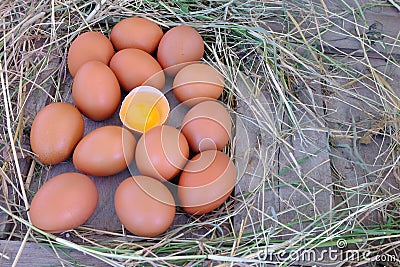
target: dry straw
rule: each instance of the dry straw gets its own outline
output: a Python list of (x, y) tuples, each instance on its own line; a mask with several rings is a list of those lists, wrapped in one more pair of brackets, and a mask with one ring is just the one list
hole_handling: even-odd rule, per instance
[[(82, 1), (34, 0), (30, 1), (6, 0), (0, 3), (1, 25), (0, 43), (1, 113), (0, 123), (1, 175), (1, 214), (4, 240), (22, 240), (20, 250), (13, 259), (15, 267), (27, 242), (36, 242), (52, 248), (55, 254), (65, 253), (65, 247), (82, 252), (114, 266), (199, 266), (211, 263), (221, 266), (260, 265), (264, 251), (294, 255), (313, 248), (324, 249), (338, 245), (337, 240), (341, 239), (358, 249), (371, 251), (370, 257), (382, 254), (393, 254), (400, 260), (399, 250), (400, 242), (398, 154), (399, 130), (399, 90), (390, 74), (399, 71), (399, 59), (393, 55), (399, 50), (399, 36), (383, 36), (385, 42), (395, 44), (388, 46), (378, 37), (378, 47), (366, 38), (365, 12), (372, 9), (382, 9), (392, 4), (382, 1), (337, 1), (340, 11), (334, 13), (329, 10), (325, 1), (127, 1), (114, 0)], [(122, 18), (134, 15), (144, 16), (156, 22), (165, 29), (183, 23), (196, 27), (205, 39), (206, 47), (205, 60), (221, 71), (226, 76), (227, 86), (223, 98), (240, 120), (251, 126), (257, 134), (246, 154), (248, 158), (255, 157), (260, 159), (259, 168), (247, 168), (246, 175), (256, 181), (248, 192), (237, 192), (220, 211), (204, 217), (195, 218), (160, 237), (151, 239), (141, 239), (122, 232), (109, 232), (83, 226), (68, 233), (70, 237), (49, 235), (31, 226), (26, 212), (38, 186), (45, 181), (47, 168), (27, 159), (32, 155), (29, 146), (29, 130), (33, 117), (46, 102), (65, 100), (70, 94), (71, 79), (66, 68), (66, 57), (68, 46), (77, 35), (90, 29), (108, 34), (113, 25)], [(313, 147), (315, 140), (309, 137), (311, 132), (327, 136), (325, 150), (315, 153), (328, 153), (327, 161), (316, 165), (307, 173), (302, 173), (302, 165), (312, 162), (313, 154), (299, 158), (292, 154), (298, 149)], [(277, 192), (287, 188), (307, 199), (300, 203), (287, 203), (287, 199), (277, 199), (287, 205), (284, 211), (265, 200), (269, 192)], [(344, 39), (350, 37), (361, 45), (360, 49), (351, 52), (335, 48), (323, 38), (327, 30)], [(331, 122), (337, 111), (330, 103), (341, 104), (367, 116), (370, 123), (365, 124), (353, 113), (350, 121)], [(363, 172), (354, 174), (354, 183), (347, 184), (341, 168), (334, 164), (342, 159)], [(311, 173), (326, 164), (330, 164), (329, 174), (334, 178), (328, 185), (311, 177)], [(360, 145), (377, 144), (379, 152), (372, 163), (365, 162)], [(320, 192), (329, 192), (330, 208), (321, 212), (315, 196)], [(286, 265), (297, 259), (270, 257), (264, 261)], [(371, 63), (370, 53), (386, 60), (382, 66)], [(351, 151), (353, 158), (345, 158), (336, 151)], [(296, 214), (290, 222), (281, 221), (285, 214)], [(227, 150), (234, 155), (236, 143), (234, 139)], [(63, 266), (73, 263), (75, 259), (59, 260)], [(245, 106), (252, 112), (245, 114), (240, 112), (240, 105)], [(293, 147), (291, 140), (295, 136), (299, 141), (299, 147)], [(360, 94), (360, 87), (368, 88), (372, 93)], [(299, 175), (288, 182), (287, 173)], [(285, 168), (278, 168), (281, 161), (287, 163)], [(354, 33), (343, 25), (351, 24)], [(262, 102), (260, 96), (264, 96), (269, 105)], [(0, 251), (4, 260), (10, 257)], [(361, 263), (367, 259), (352, 259)], [(337, 140), (348, 140), (345, 145)]]

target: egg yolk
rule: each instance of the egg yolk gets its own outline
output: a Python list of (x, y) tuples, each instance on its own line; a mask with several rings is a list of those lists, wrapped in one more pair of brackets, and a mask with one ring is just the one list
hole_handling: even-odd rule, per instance
[(146, 103), (137, 103), (139, 104), (134, 104), (129, 107), (127, 111), (126, 118), (128, 124), (133, 128), (144, 132), (150, 129), (155, 126), (160, 124), (160, 112), (153, 105)]

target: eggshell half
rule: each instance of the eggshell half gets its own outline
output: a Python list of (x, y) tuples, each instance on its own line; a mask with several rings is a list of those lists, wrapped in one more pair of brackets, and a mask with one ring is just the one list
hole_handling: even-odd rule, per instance
[[(121, 106), (119, 114), (120, 119), (124, 126), (125, 126), (133, 132), (137, 134), (141, 134), (144, 132), (143, 129), (138, 129), (129, 124), (128, 116), (130, 115), (128, 111), (131, 106), (134, 105), (145, 103), (145, 105), (155, 108), (158, 112), (160, 117), (159, 120), (159, 124), (162, 125), (166, 122), (169, 116), (170, 110), (169, 102), (164, 93), (156, 88), (149, 86), (139, 86), (129, 92), (129, 93), (124, 99)], [(141, 115), (140, 113), (136, 115)]]
[(78, 173), (69, 172), (61, 174), (50, 179), (40, 188), (32, 200), (29, 213), (32, 224), (41, 230), (52, 233), (58, 233), (73, 229), (83, 224), (92, 214), (96, 208), (98, 200), (98, 192), (95, 184), (90, 178), (85, 175)]

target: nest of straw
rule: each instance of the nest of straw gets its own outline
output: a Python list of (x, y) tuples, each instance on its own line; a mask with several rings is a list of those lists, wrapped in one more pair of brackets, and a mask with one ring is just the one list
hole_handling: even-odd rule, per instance
[[(390, 74), (399, 71), (398, 59), (389, 53), (378, 53), (386, 63), (383, 67), (371, 64), (367, 51), (375, 50), (373, 45), (361, 34), (351, 37), (362, 43), (361, 56), (338, 50), (335, 56), (324, 51), (330, 46), (323, 38), (324, 32), (333, 27), (344, 38), (351, 33), (336, 22), (338, 18), (363, 17), (363, 12), (368, 9), (396, 5), (396, 1), (351, 5), (338, 1), (344, 8), (342, 12), (332, 14), (324, 2), (298, 1), (120, 1), (107, 0), (87, 1), (9, 1), (1, 1), (0, 69), (1, 87), (1, 193), (2, 236), (3, 240), (22, 240), (20, 250), (24, 249), (26, 242), (36, 242), (51, 247), (56, 255), (63, 249), (78, 250), (113, 266), (134, 266), (138, 265), (171, 266), (218, 264), (247, 265), (259, 265), (262, 261), (287, 265), (297, 261), (290, 252), (300, 253), (306, 249), (322, 249), (338, 245), (337, 239), (343, 240), (357, 250), (370, 252), (370, 257), (387, 253), (400, 257), (398, 253), (400, 230), (398, 177), (399, 108), (398, 89), (392, 85), (394, 81)], [(205, 60), (223, 72), (228, 82), (223, 99), (245, 125), (250, 125), (257, 134), (251, 138), (243, 166), (243, 174), (257, 179), (248, 191), (238, 190), (224, 206), (224, 211), (194, 219), (157, 238), (141, 239), (122, 232), (110, 232), (89, 227), (80, 227), (60, 237), (48, 234), (32, 227), (27, 218), (27, 210), (38, 184), (45, 182), (48, 168), (34, 161), (29, 146), (29, 129), (35, 114), (48, 102), (62, 101), (71, 94), (71, 79), (66, 66), (66, 57), (69, 44), (81, 31), (94, 30), (108, 34), (113, 25), (121, 19), (129, 16), (144, 16), (156, 22), (165, 29), (185, 23), (195, 27), (202, 35), (206, 44)], [(316, 155), (294, 158), (290, 140), (295, 136), (300, 142), (300, 147), (311, 146), (317, 141), (310, 138), (309, 132), (323, 133), (327, 136), (326, 150), (329, 167), (326, 174), (332, 178), (328, 184), (310, 182), (305, 175), (299, 175), (297, 183), (288, 179), (288, 173), (295, 172)], [(301, 204), (288, 202), (286, 198), (277, 200), (288, 205), (282, 211), (265, 199), (267, 192), (274, 192), (287, 187), (295, 193), (326, 191), (331, 203), (329, 210), (318, 212), (318, 200), (311, 198)], [(350, 122), (335, 120), (337, 110), (331, 103), (350, 106), (367, 115), (370, 123), (360, 120), (355, 115)], [(341, 160), (362, 169), (363, 173), (355, 174), (353, 185), (346, 183), (346, 174), (336, 165)], [(372, 163), (366, 163), (358, 148), (373, 143), (380, 148)], [(267, 251), (289, 255), (284, 258), (259, 256)], [(234, 157), (239, 141), (234, 139), (227, 151)], [(374, 95), (364, 95), (355, 85), (368, 88)], [(351, 150), (354, 158), (346, 158), (337, 151)], [(304, 215), (305, 206), (313, 206), (314, 213)], [(281, 220), (288, 213), (295, 214), (290, 222)], [(393, 49), (399, 49), (399, 41), (391, 39)], [(259, 168), (251, 167), (253, 157), (257, 160)], [(307, 117), (299, 116), (299, 110), (306, 111)], [(60, 261), (63, 265), (72, 264), (73, 258), (70, 262)], [(350, 260), (361, 262), (367, 260), (360, 258)], [(199, 227), (206, 231), (196, 234)], [(261, 95), (266, 102), (260, 104)], [(365, 29), (360, 23), (356, 28)], [(287, 165), (279, 167), (284, 160)], [(358, 105), (348, 100), (355, 99)]]

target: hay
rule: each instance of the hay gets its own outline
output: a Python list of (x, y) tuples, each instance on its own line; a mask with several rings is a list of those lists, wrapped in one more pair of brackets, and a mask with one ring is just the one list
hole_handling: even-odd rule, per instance
[[(78, 250), (114, 266), (135, 265), (171, 266), (217, 264), (260, 265), (260, 252), (268, 250), (279, 253), (300, 252), (308, 248), (325, 248), (337, 245), (338, 238), (360, 249), (368, 249), (372, 256), (387, 253), (398, 255), (400, 231), (398, 177), (399, 107), (398, 88), (392, 88), (390, 75), (385, 69), (374, 66), (367, 55), (368, 49), (386, 60), (386, 69), (390, 67), (399, 68), (398, 61), (389, 53), (380, 52), (360, 34), (355, 36), (335, 21), (341, 18), (346, 21), (348, 17), (362, 18), (364, 10), (391, 5), (386, 3), (348, 5), (343, 1), (337, 2), (346, 8), (339, 14), (331, 14), (324, 1), (314, 3), (306, 1), (134, 1), (23, 1), (2, 1), (0, 8), (2, 16), (0, 41), (1, 115), (1, 205), (1, 213), (11, 216), (3, 239), (23, 240), (20, 251), (24, 248), (24, 242), (37, 242), (51, 247), (56, 255), (62, 247)], [(278, 173), (273, 170), (278, 162), (269, 158), (262, 158), (261, 182), (252, 191), (237, 195), (225, 204), (226, 214), (217, 213), (176, 228), (160, 237), (149, 239), (142, 239), (119, 232), (109, 232), (83, 226), (70, 232), (71, 240), (43, 232), (30, 225), (27, 215), (30, 200), (38, 188), (29, 187), (32, 181), (40, 185), (47, 177), (42, 177), (45, 167), (32, 160), (30, 167), (23, 165), (32, 154), (29, 145), (29, 128), (35, 113), (49, 101), (62, 101), (69, 92), (70, 77), (66, 67), (66, 55), (69, 44), (80, 33), (90, 29), (108, 33), (114, 24), (122, 18), (135, 15), (145, 16), (165, 28), (185, 23), (197, 28), (206, 41), (205, 60), (223, 72), (227, 80), (227, 89), (222, 99), (235, 111), (237, 103), (249, 104), (264, 120), (254, 126), (262, 133), (273, 138), (274, 147), (289, 145), (288, 138), (295, 132), (304, 144), (312, 144), (306, 133), (305, 123), (295, 113), (300, 109), (308, 110), (308, 119), (317, 125), (312, 131), (327, 133), (330, 143), (326, 144), (332, 161), (350, 159), (341, 158), (333, 151), (338, 148), (336, 140), (351, 140), (353, 146), (339, 148), (352, 150), (357, 160), (350, 163), (362, 167), (367, 173), (353, 178), (358, 182), (352, 186), (346, 184), (340, 169), (331, 163), (333, 183), (317, 190), (331, 190), (339, 199), (329, 212), (312, 216), (306, 221), (296, 221), (283, 224), (279, 222), (280, 214), (269, 215), (272, 207), (262, 205), (255, 208), (276, 223), (249, 232), (231, 223), (234, 216), (249, 209), (255, 198), (266, 189), (275, 190), (271, 179), (278, 179), (281, 187), (288, 186), (298, 191), (298, 186), (286, 182), (284, 175), (308, 160), (296, 161), (284, 148), (281, 153), (291, 167)], [(343, 122), (343, 127), (327, 127), (336, 110), (325, 107), (317, 100), (322, 98), (333, 103), (343, 103), (370, 115), (373, 127), (369, 128), (353, 119), (352, 123)], [(337, 51), (321, 37), (330, 28), (344, 38), (350, 36), (362, 44), (361, 59), (355, 52)], [(373, 142), (376, 136), (387, 140), (388, 146), (382, 148), (378, 157), (384, 163), (366, 164), (358, 152), (359, 142)], [(273, 119), (267, 110), (238, 94), (237, 84), (242, 74), (254, 84), (246, 89), (248, 94), (255, 96), (262, 94), (270, 95), (272, 110), (276, 115)], [(356, 84), (367, 87), (375, 93), (374, 97), (363, 95), (351, 86)], [(373, 213), (381, 214), (381, 219), (365, 225), (364, 219)], [(272, 263), (287, 264), (295, 259), (288, 257), (283, 262), (276, 258), (268, 259)], [(310, 101), (306, 103), (298, 95), (298, 89), (306, 92)], [(325, 51), (330, 49), (347, 58), (346, 62)], [(192, 236), (197, 228), (209, 229), (201, 236)], [(302, 207), (293, 205), (290, 210), (302, 216)], [(316, 92), (310, 82), (323, 86), (323, 92)], [(390, 49), (399, 49), (398, 39), (387, 36), (395, 45)], [(388, 182), (390, 173), (397, 179), (397, 186)], [(357, 99), (363, 106), (348, 102), (349, 97)], [(369, 71), (367, 75), (357, 68), (356, 63)], [(260, 222), (247, 220), (248, 228)], [(365, 31), (365, 25), (357, 25), (357, 31)], [(304, 179), (304, 191), (312, 190)], [(315, 200), (309, 199), (309, 205), (316, 207)], [(321, 117), (317, 111), (325, 109), (326, 113)], [(307, 226), (298, 231), (299, 223)], [(242, 198), (240, 206), (234, 203)], [(371, 201), (362, 201), (367, 196)], [(26, 176), (23, 169), (29, 170)], [(243, 119), (243, 114), (236, 114)]]

